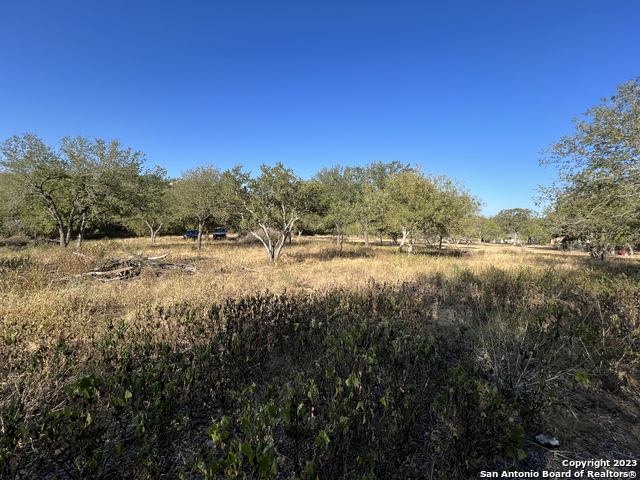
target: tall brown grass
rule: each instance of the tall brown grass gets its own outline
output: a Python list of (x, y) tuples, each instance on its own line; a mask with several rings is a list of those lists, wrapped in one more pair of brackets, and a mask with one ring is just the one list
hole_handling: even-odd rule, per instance
[[(345, 286), (351, 288), (365, 285), (372, 279), (381, 283), (410, 281), (422, 275), (437, 273), (449, 276), (456, 268), (465, 268), (477, 273), (488, 268), (514, 269), (523, 266), (540, 268), (551, 266), (563, 269), (582, 269), (589, 263), (585, 255), (560, 253), (544, 247), (527, 247), (523, 256), (519, 248), (499, 245), (471, 246), (472, 256), (456, 257), (448, 250), (441, 251), (417, 247), (412, 258), (400, 253), (392, 245), (365, 247), (360, 243), (346, 244), (342, 252), (327, 239), (317, 240), (305, 239), (287, 246), (280, 261), (271, 266), (262, 247), (257, 244), (237, 244), (232, 240), (207, 242), (199, 252), (192, 242), (176, 237), (160, 237), (154, 245), (144, 238), (86, 242), (79, 252), (94, 258), (96, 262), (74, 254), (72, 249), (64, 250), (51, 246), (4, 253), (4, 258), (26, 262), (20, 269), (5, 272), (0, 279), (0, 292), (3, 296), (2, 322), (7, 325), (28, 320), (40, 328), (56, 330), (69, 319), (84, 325), (104, 316), (132, 315), (140, 305), (147, 303), (169, 304), (186, 301), (199, 303), (216, 302), (226, 298), (268, 291), (278, 294), (287, 291), (326, 290)], [(87, 278), (68, 278), (91, 269), (94, 263), (109, 257), (152, 256), (164, 253), (171, 253), (169, 261), (196, 266), (197, 272), (147, 270), (137, 278), (106, 283)]]

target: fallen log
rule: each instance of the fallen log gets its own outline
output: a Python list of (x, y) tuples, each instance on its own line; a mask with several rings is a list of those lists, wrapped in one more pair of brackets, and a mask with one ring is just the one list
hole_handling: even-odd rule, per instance
[(148, 257), (147, 260), (156, 260), (160, 259), (165, 258), (170, 255), (170, 253), (166, 253), (166, 254), (160, 256), (154, 257)]
[(85, 276), (104, 276), (121, 273), (127, 272), (132, 270), (134, 268), (132, 267), (126, 267), (124, 268), (118, 269), (104, 272), (96, 271), (89, 272), (75, 275), (71, 278), (77, 278)]

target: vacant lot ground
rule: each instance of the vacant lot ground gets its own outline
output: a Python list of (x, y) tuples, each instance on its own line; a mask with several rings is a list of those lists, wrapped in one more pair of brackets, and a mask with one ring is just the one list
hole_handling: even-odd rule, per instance
[[(615, 258), (603, 264), (578, 253), (563, 253), (541, 246), (470, 245), (463, 250), (416, 247), (411, 258), (389, 243), (368, 248), (355, 239), (340, 249), (327, 238), (305, 238), (286, 246), (283, 257), (271, 266), (262, 245), (230, 239), (206, 242), (199, 252), (191, 241), (162, 236), (154, 245), (146, 239), (88, 241), (77, 251), (44, 246), (0, 250), (0, 416), (0, 474), (13, 478), (235, 478), (427, 478), (470, 478), (483, 469), (561, 470), (562, 459), (638, 459), (640, 442), (639, 351), (640, 268), (635, 258)], [(557, 439), (560, 447), (539, 446), (534, 437), (542, 432)], [(90, 272), (121, 270), (118, 274), (82, 275)]]
[[(102, 315), (132, 314), (136, 308), (146, 303), (168, 304), (185, 301), (211, 303), (230, 297), (236, 298), (266, 291), (278, 294), (285, 291), (324, 290), (340, 287), (354, 288), (365, 285), (372, 279), (380, 283), (412, 281), (421, 275), (440, 273), (447, 275), (459, 268), (480, 271), (489, 268), (513, 269), (524, 266), (581, 269), (588, 265), (588, 258), (584, 254), (559, 252), (547, 247), (527, 247), (523, 256), (518, 247), (487, 244), (463, 247), (476, 255), (462, 257), (450, 256), (431, 248), (417, 247), (411, 259), (389, 243), (384, 246), (374, 245), (369, 250), (356, 240), (351, 244), (346, 244), (342, 252), (326, 238), (295, 242), (285, 248), (283, 257), (272, 267), (261, 244), (252, 243), (236, 243), (232, 240), (207, 242), (199, 252), (193, 242), (176, 237), (162, 237), (153, 245), (146, 239), (135, 239), (86, 242), (80, 252), (96, 260), (73, 254), (73, 247), (63, 251), (52, 245), (38, 249), (6, 253), (6, 258), (29, 258), (31, 268), (21, 274), (2, 278), (0, 289), (4, 294), (5, 320), (29, 318), (40, 323), (51, 321), (56, 329), (60, 319), (71, 316), (79, 321), (91, 321)], [(182, 271), (163, 272), (150, 270), (132, 281), (98, 282), (87, 279), (64, 281), (73, 275), (89, 271), (98, 263), (110, 257), (127, 258), (134, 256), (150, 257), (170, 253), (168, 261), (196, 266), (198, 274)]]

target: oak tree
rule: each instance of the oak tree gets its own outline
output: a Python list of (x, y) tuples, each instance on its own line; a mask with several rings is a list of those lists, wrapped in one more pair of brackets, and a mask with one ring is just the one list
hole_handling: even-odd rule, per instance
[(579, 239), (586, 243), (592, 256), (605, 260), (617, 242), (624, 243), (638, 239), (637, 221), (640, 210), (640, 77), (617, 86), (617, 93), (611, 97), (603, 99), (602, 103), (585, 111), (583, 120), (573, 119), (576, 124), (574, 132), (553, 143), (542, 152), (546, 156), (539, 161), (543, 165), (555, 165), (558, 170), (558, 177), (551, 187), (540, 187), (541, 196), (539, 200), (550, 200), (549, 214), (555, 221), (556, 233), (570, 238)]

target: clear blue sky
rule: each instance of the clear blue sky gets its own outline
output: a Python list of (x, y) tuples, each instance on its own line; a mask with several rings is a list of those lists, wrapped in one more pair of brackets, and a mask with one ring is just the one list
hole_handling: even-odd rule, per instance
[(280, 161), (306, 179), (326, 165), (364, 165), (376, 160), (423, 164), (424, 171), (456, 177), (486, 203), (485, 214), (492, 215), (504, 208), (532, 208), (536, 185), (556, 173), (538, 166), (539, 150), (573, 130), (571, 119), (615, 92), (615, 86), (640, 75), (640, 1), (606, 0), (332, 1), (99, 1), (3, 0), (0, 4), (0, 140), (30, 131), (53, 145), (62, 136), (81, 134), (105, 139), (120, 138), (125, 145), (144, 152), (149, 163), (164, 166), (173, 177), (188, 169), (208, 162), (225, 169), (240, 163), (256, 173), (260, 164)]

